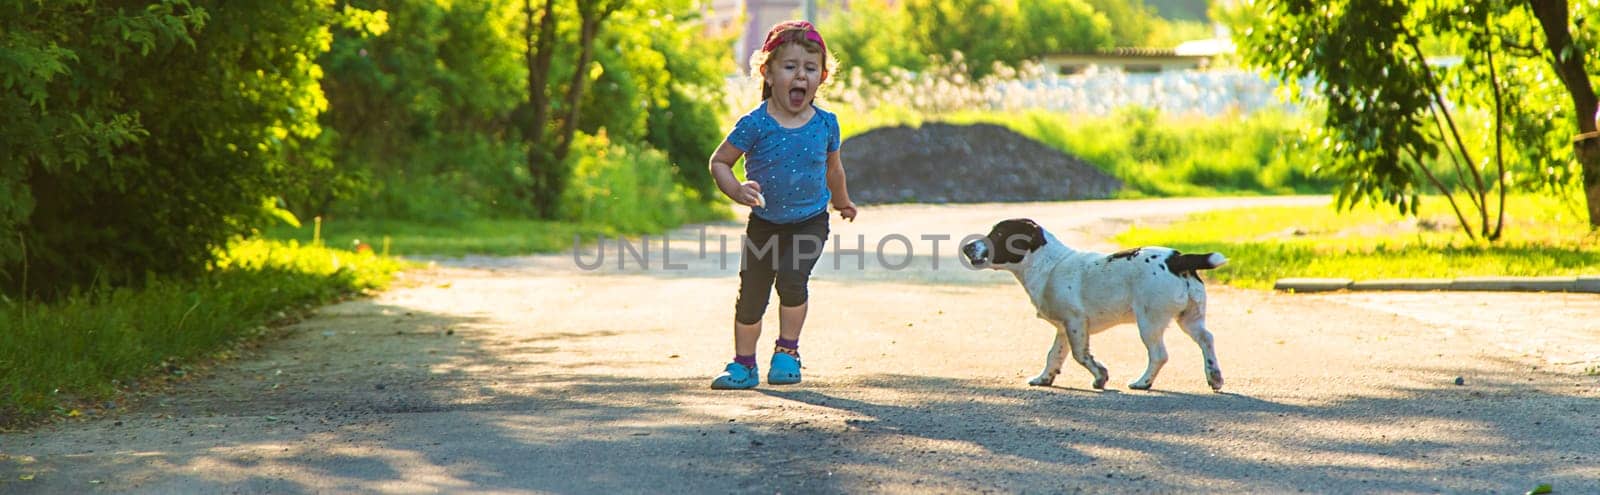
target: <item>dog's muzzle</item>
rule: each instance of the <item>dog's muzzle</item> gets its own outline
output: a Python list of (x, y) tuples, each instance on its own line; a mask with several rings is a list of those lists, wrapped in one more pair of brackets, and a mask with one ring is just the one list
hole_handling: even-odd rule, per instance
[(971, 266), (975, 268), (980, 268), (986, 266), (989, 261), (989, 248), (988, 243), (984, 240), (975, 240), (966, 244), (961, 247), (961, 252)]

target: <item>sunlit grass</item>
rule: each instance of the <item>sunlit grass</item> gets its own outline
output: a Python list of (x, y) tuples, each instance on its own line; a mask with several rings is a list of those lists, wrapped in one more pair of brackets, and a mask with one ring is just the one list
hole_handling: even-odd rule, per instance
[(1216, 280), (1242, 287), (1269, 288), (1278, 277), (1333, 277), (1359, 280), (1397, 278), (1450, 278), (1468, 276), (1539, 276), (1600, 274), (1600, 234), (1589, 231), (1586, 215), (1571, 204), (1546, 195), (1510, 198), (1504, 237), (1496, 242), (1471, 241), (1455, 227), (1456, 219), (1442, 198), (1425, 198), (1421, 214), (1411, 219), (1390, 209), (1365, 207), (1340, 213), (1330, 207), (1265, 207), (1200, 213), (1173, 224), (1156, 227), (1135, 227), (1115, 238), (1124, 246), (1165, 245), (1186, 252), (1220, 251), (1230, 259), (1229, 265), (1208, 274)]
[[(445, 225), (391, 220), (335, 220), (323, 222), (321, 236), (323, 244), (353, 250), (358, 242), (366, 244), (374, 251), (381, 254), (387, 246), (389, 255), (398, 256), (435, 255), (456, 256), (471, 254), (496, 255), (519, 255), (560, 251), (571, 248), (575, 238), (591, 241), (599, 235), (616, 236), (619, 229), (601, 225), (583, 225), (569, 222), (513, 219), (477, 219)], [(308, 222), (298, 229), (285, 226), (269, 228), (263, 233), (267, 238), (311, 243), (315, 235), (315, 224)]]
[(233, 242), (208, 273), (190, 280), (155, 279), (142, 288), (94, 288), (49, 304), (9, 302), (0, 305), (0, 319), (7, 327), (0, 335), (0, 427), (18, 425), (54, 412), (66, 416), (90, 412), (74, 409), (83, 405), (98, 406), (135, 382), (159, 375), (180, 374), (186, 365), (226, 352), (230, 345), (264, 332), (269, 323), (300, 310), (359, 291), (382, 288), (405, 263), (392, 258), (288, 242), (254, 240)]
[(1300, 129), (1307, 125), (1306, 117), (1275, 112), (1204, 118), (1170, 118), (1145, 109), (1129, 108), (1113, 116), (1091, 117), (1039, 110), (1025, 112), (963, 111), (928, 116), (895, 107), (878, 107), (867, 113), (839, 117), (846, 136), (885, 126), (919, 126), (930, 122), (999, 125), (1080, 159), (1125, 182), (1118, 198), (1244, 195), (1322, 194), (1333, 191), (1335, 181), (1312, 174), (1311, 165), (1322, 160), (1320, 151), (1304, 142)]

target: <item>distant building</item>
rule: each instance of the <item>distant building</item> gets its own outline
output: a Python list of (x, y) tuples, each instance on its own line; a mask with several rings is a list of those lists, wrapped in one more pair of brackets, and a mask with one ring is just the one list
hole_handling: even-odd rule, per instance
[(748, 70), (749, 56), (761, 47), (767, 32), (773, 25), (786, 20), (805, 18), (808, 5), (823, 17), (833, 8), (848, 9), (848, 0), (829, 2), (823, 0), (708, 0), (702, 7), (708, 33), (725, 33), (735, 28), (741, 31), (732, 49), (735, 59), (742, 70)]
[(735, 55), (740, 67), (748, 69), (750, 55), (755, 51), (760, 49), (765, 40), (766, 33), (773, 25), (786, 20), (796, 19), (803, 16), (804, 0), (746, 0), (745, 30), (736, 49)]
[(1209, 69), (1214, 66), (1217, 59), (1235, 53), (1235, 45), (1230, 39), (1218, 38), (1185, 42), (1172, 49), (1154, 48), (1119, 48), (1088, 53), (1067, 53), (1047, 55), (1040, 62), (1048, 72), (1064, 75), (1081, 73), (1091, 69), (1102, 70), (1118, 70), (1129, 73), (1147, 73)]
[(1040, 62), (1047, 72), (1063, 75), (1069, 75), (1102, 70), (1115, 70), (1131, 73), (1149, 73), (1198, 69), (1207, 65), (1203, 57), (1179, 56), (1171, 49), (1143, 48), (1119, 48), (1085, 53), (1066, 53), (1046, 55)]
[(742, 28), (738, 23), (741, 18), (744, 0), (703, 0), (700, 4), (705, 28), (707, 35), (718, 35)]

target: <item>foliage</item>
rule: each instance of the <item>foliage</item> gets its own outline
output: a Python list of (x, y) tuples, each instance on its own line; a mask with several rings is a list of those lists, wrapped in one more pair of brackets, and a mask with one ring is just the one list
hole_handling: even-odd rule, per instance
[(830, 41), (830, 48), (845, 67), (841, 74), (853, 78), (864, 77), (873, 82), (897, 70), (917, 73), (938, 65), (960, 63), (965, 78), (978, 79), (994, 73), (997, 65), (1014, 68), (1052, 53), (1088, 52), (1115, 47), (1172, 47), (1184, 41), (1211, 37), (1210, 28), (1204, 22), (1203, 3), (1159, 1), (1178, 18), (1159, 18), (1156, 9), (1146, 3), (1121, 0), (912, 0), (901, 2), (883, 0), (850, 1), (849, 14), (826, 18), (821, 28)]
[[(0, 128), (5, 134), (0, 163), (0, 293), (53, 295), (99, 280), (120, 287), (154, 275), (198, 273), (225, 239), (266, 223), (317, 215), (387, 217), (442, 223), (484, 217), (523, 217), (531, 213), (529, 159), (552, 168), (552, 140), (527, 140), (518, 124), (529, 90), (525, 4), (506, 0), (359, 0), (351, 3), (194, 0), (148, 0), (135, 9), (95, 0), (52, 2), (0, 0)], [(543, 86), (561, 113), (547, 126), (610, 132), (621, 145), (665, 149), (676, 181), (708, 189), (701, 162), (718, 139), (723, 66), (714, 56), (722, 40), (706, 39), (678, 20), (695, 13), (688, 0), (613, 2), (612, 30), (600, 30), (598, 61), (580, 72), (572, 50), (580, 25), (565, 25), (551, 35), (551, 87)], [(556, 16), (572, 16), (587, 4), (565, 0), (546, 2)], [(571, 81), (596, 84), (579, 113)]]
[[(1524, 3), (1452, 1), (1409, 3), (1374, 0), (1319, 2), (1299, 0), (1267, 0), (1246, 4), (1246, 14), (1232, 16), (1248, 23), (1239, 44), (1247, 62), (1263, 68), (1288, 87), (1288, 94), (1300, 96), (1299, 85), (1312, 84), (1327, 108), (1317, 141), (1325, 143), (1332, 159), (1322, 170), (1346, 184), (1338, 192), (1339, 205), (1345, 208), (1368, 201), (1394, 205), (1402, 212), (1415, 212), (1419, 196), (1431, 188), (1457, 211), (1457, 222), (1469, 237), (1500, 238), (1504, 210), (1492, 195), (1543, 187), (1560, 190), (1572, 185), (1579, 169), (1559, 123), (1574, 120), (1569, 97), (1549, 62), (1537, 19)], [(1463, 53), (1461, 64), (1429, 63), (1429, 56)]]
[(1251, 208), (1200, 213), (1171, 225), (1137, 226), (1115, 238), (1121, 246), (1163, 245), (1187, 252), (1221, 251), (1231, 260), (1227, 266), (1207, 273), (1209, 278), (1240, 287), (1268, 288), (1281, 277), (1334, 277), (1361, 280), (1395, 278), (1451, 278), (1465, 276), (1540, 276), (1592, 274), (1600, 270), (1600, 249), (1587, 229), (1584, 212), (1555, 197), (1522, 195), (1508, 198), (1508, 210), (1519, 212), (1507, 220), (1513, 227), (1498, 243), (1463, 241), (1455, 232), (1455, 216), (1439, 201), (1425, 201), (1416, 216), (1405, 216), (1385, 207), (1359, 206), (1341, 214), (1320, 206)]
[[(411, 256), (455, 256), (471, 254), (514, 255), (558, 251), (571, 248), (575, 238), (585, 240), (601, 236), (661, 232), (687, 221), (721, 220), (730, 216), (723, 203), (708, 200), (698, 191), (683, 184), (663, 153), (643, 144), (613, 141), (604, 133), (593, 137), (579, 132), (574, 147), (574, 179), (563, 200), (565, 219), (560, 221), (517, 219), (472, 219), (444, 224), (401, 219), (332, 219), (321, 223), (320, 237), (331, 246), (369, 245), (371, 249), (387, 254)], [(319, 233), (316, 226), (308, 224), (296, 227), (278, 226), (264, 230), (268, 238), (310, 243)]]
[(284, 318), (283, 311), (327, 302), (348, 293), (385, 286), (402, 265), (392, 258), (292, 243), (235, 240), (216, 256), (217, 261), (200, 277), (189, 279), (158, 278), (140, 289), (112, 287), (102, 284), (52, 303), (0, 303), (0, 320), (7, 330), (0, 333), (0, 428), (35, 418), (63, 402), (110, 398), (119, 388), (157, 374), (177, 372), (189, 364), (210, 357), (220, 348), (266, 331), (265, 325)]
[[(1126, 183), (1122, 197), (1244, 194), (1323, 194), (1332, 191), (1338, 182), (1314, 172), (1313, 165), (1327, 161), (1325, 151), (1300, 133), (1317, 115), (1270, 109), (1246, 114), (1230, 113), (1208, 118), (1194, 113), (1168, 114), (1136, 106), (1125, 107), (1104, 118), (1078, 113), (1027, 109), (1041, 105), (1041, 99), (1073, 97), (1037, 91), (1040, 79), (1035, 73), (1003, 71), (977, 81), (963, 81), (960, 67), (933, 66), (918, 76), (899, 71), (871, 85), (854, 79), (826, 96), (832, 101), (823, 103), (840, 116), (841, 130), (846, 138), (880, 127), (920, 125), (924, 122), (997, 124), (1082, 159)], [(996, 88), (1014, 88), (1018, 96)]]
[(1147, 109), (1129, 107), (1110, 117), (1088, 117), (1043, 111), (1017, 112), (972, 111), (927, 115), (887, 107), (864, 115), (841, 114), (841, 123), (856, 121), (864, 124), (843, 128), (846, 137), (880, 126), (919, 125), (927, 120), (958, 124), (985, 123), (1001, 125), (1064, 152), (1080, 158), (1126, 183), (1121, 197), (1148, 197), (1276, 194), (1324, 194), (1334, 189), (1335, 182), (1312, 172), (1312, 164), (1320, 162), (1321, 150), (1301, 136), (1298, 129), (1306, 125), (1307, 116), (1263, 111), (1248, 115), (1197, 119), (1175, 119)]
[(703, 200), (699, 191), (675, 181), (673, 171), (664, 153), (645, 147), (610, 141), (606, 133), (595, 136), (579, 134), (575, 152), (574, 180), (564, 195), (564, 219), (581, 224), (607, 225), (629, 232), (658, 232), (674, 226), (688, 219), (698, 220), (717, 219), (727, 216), (725, 212)]
[(665, 152), (680, 181), (695, 188), (708, 200), (716, 200), (716, 189), (708, 168), (703, 165), (710, 150), (714, 150), (723, 138), (720, 116), (727, 111), (724, 107), (727, 74), (735, 72), (729, 60), (715, 56), (734, 41), (729, 37), (720, 38), (701, 35), (699, 23), (673, 28), (676, 24), (668, 22), (663, 24), (672, 30), (651, 35), (652, 48), (665, 55), (670, 80), (666, 105), (650, 107), (647, 139), (655, 147)]
[(826, 36), (830, 53), (839, 60), (842, 70), (836, 70), (835, 78), (853, 72), (869, 75), (884, 74), (895, 68), (911, 71), (921, 71), (930, 62), (921, 47), (905, 34), (911, 31), (911, 18), (892, 0), (860, 0), (850, 2), (851, 9), (848, 15), (835, 15), (823, 22), (819, 29)]
[[(566, 115), (562, 103), (571, 89), (578, 41), (576, 4), (565, 1), (550, 3), (557, 21), (550, 47), (551, 65), (540, 94), (551, 105), (538, 142), (529, 142), (523, 125), (530, 125), (526, 23), (539, 21), (543, 11), (525, 12), (526, 3), (501, 0), (369, 0), (356, 5), (388, 13), (388, 32), (375, 36), (356, 30), (337, 30), (332, 50), (322, 59), (329, 72), (325, 85), (332, 107), (325, 120), (338, 136), (338, 157), (343, 175), (296, 209), (301, 213), (428, 222), (441, 225), (479, 218), (511, 218), (542, 214), (527, 192), (534, 183), (528, 160), (570, 174), (574, 156), (559, 162), (553, 156)], [(597, 34), (594, 61), (586, 72), (574, 131), (592, 134), (603, 129), (618, 142), (645, 143), (667, 152), (684, 184), (710, 184), (702, 162), (721, 137), (715, 116), (721, 113), (723, 77), (729, 67), (711, 54), (724, 50), (723, 40), (699, 36), (699, 25), (680, 21), (695, 10), (683, 0), (634, 1), (609, 16)]]
[(1160, 24), (1165, 24), (1156, 15), (1156, 8), (1143, 1), (1111, 0), (1086, 0), (1094, 10), (1102, 14), (1109, 23), (1114, 46), (1125, 47), (1160, 46), (1152, 44), (1152, 37)]
[(679, 0), (665, 0), (624, 9), (609, 21), (610, 26), (602, 35), (603, 45), (613, 48), (598, 52), (600, 64), (604, 69), (584, 108), (591, 109), (580, 129), (592, 135), (604, 129), (612, 141), (644, 142), (665, 153), (678, 181), (709, 195), (716, 190), (704, 162), (723, 137), (720, 128), (727, 74), (734, 72), (731, 60), (724, 56), (731, 39), (704, 36), (701, 24), (690, 22), (698, 15), (690, 3)]
[(915, 71), (936, 64), (960, 60), (968, 78), (982, 78), (994, 72), (997, 66), (1013, 67), (1049, 53), (1092, 50), (1112, 47), (1118, 40), (1113, 38), (1113, 22), (1085, 0), (909, 0), (901, 5), (869, 4), (853, 11), (847, 16), (836, 16), (821, 27), (840, 61), (847, 68), (859, 64), (865, 76), (874, 77), (896, 68)]
[(994, 64), (1013, 65), (1022, 60), (1017, 44), (1019, 37), (1006, 34), (1008, 27), (1017, 25), (1017, 14), (1015, 2), (999, 2), (987, 0), (907, 0), (905, 7), (910, 30), (903, 34), (910, 37), (921, 52), (937, 57), (949, 57), (958, 52), (968, 59), (971, 77), (981, 77), (991, 71)]
[(1128, 189), (1123, 196), (1196, 196), (1226, 194), (1293, 194), (1326, 193), (1334, 183), (1313, 173), (1310, 165), (1320, 153), (1295, 132), (1305, 118), (1265, 111), (1245, 117), (1230, 116), (1204, 120), (1171, 119), (1148, 109), (1129, 107), (1111, 117), (1086, 121), (1058, 114), (1035, 112), (1020, 118), (1005, 119), (1009, 128), (1081, 158), (1125, 182)]
[(0, 97), (0, 122), (7, 140), (0, 159), (6, 191), (0, 257), (5, 293), (54, 294), (95, 279), (117, 284), (138, 282), (148, 273), (199, 273), (215, 249), (272, 208), (266, 198), (303, 187), (287, 169), (311, 172), (328, 168), (315, 117), (327, 106), (316, 85), (321, 70), (312, 62), (328, 45), (327, 24), (335, 19), (331, 0), (309, 2), (160, 0), (131, 8), (90, 0), (51, 2), (0, 1), (4, 45), (0, 47), (4, 91)]
[[(409, 257), (483, 255), (500, 255), (509, 256), (556, 252), (571, 249), (575, 238), (586, 242), (602, 235), (613, 238), (625, 232), (603, 225), (528, 219), (485, 219), (479, 218), (447, 224), (385, 219), (333, 219), (322, 223), (321, 238), (328, 246), (352, 247), (364, 244), (376, 252)], [(317, 234), (315, 227), (309, 224), (296, 227), (282, 225), (263, 230), (264, 238), (310, 244)]]
[(1016, 48), (1019, 60), (1006, 64), (1015, 68), (1023, 60), (1034, 60), (1048, 54), (1083, 51), (1114, 46), (1122, 40), (1116, 38), (1116, 25), (1095, 7), (1081, 0), (1018, 0), (1018, 12), (1020, 31), (1013, 34), (1017, 37)]
[(328, 73), (323, 85), (331, 105), (322, 122), (337, 135), (335, 158), (341, 166), (339, 176), (322, 183), (314, 195), (293, 204), (300, 216), (323, 215), (404, 218), (435, 222), (451, 222), (487, 215), (525, 213), (530, 211), (518, 192), (527, 184), (520, 136), (506, 128), (526, 85), (517, 13), (504, 2), (485, 0), (372, 0), (351, 2), (354, 6), (386, 13), (387, 29), (382, 33), (347, 28), (335, 30), (332, 49), (319, 60)]

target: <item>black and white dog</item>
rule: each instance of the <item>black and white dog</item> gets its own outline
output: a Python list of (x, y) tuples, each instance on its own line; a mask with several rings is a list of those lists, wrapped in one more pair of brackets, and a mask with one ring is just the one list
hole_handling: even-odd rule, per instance
[(1212, 390), (1220, 390), (1224, 382), (1213, 348), (1212, 334), (1205, 328), (1206, 290), (1196, 270), (1216, 268), (1228, 262), (1220, 253), (1183, 254), (1166, 247), (1145, 247), (1106, 254), (1073, 250), (1030, 219), (1009, 219), (995, 225), (985, 239), (972, 241), (960, 247), (963, 255), (974, 267), (1006, 270), (1017, 276), (1040, 316), (1055, 326), (1057, 333), (1041, 374), (1029, 381), (1029, 385), (1050, 386), (1062, 368), (1068, 345), (1074, 359), (1094, 375), (1093, 388), (1103, 389), (1108, 377), (1106, 370), (1089, 353), (1089, 336), (1121, 323), (1135, 322), (1149, 354), (1146, 373), (1128, 387), (1147, 390), (1168, 358), (1162, 335), (1172, 319), (1199, 345), (1205, 361), (1205, 376)]

